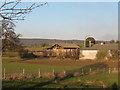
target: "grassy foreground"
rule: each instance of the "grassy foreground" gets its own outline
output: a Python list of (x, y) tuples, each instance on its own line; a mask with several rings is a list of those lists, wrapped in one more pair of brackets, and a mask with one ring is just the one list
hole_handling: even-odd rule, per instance
[[(37, 78), (37, 77), (33, 79), (15, 80), (3, 80), (3, 84), (2, 82), (3, 88), (102, 88), (104, 82), (104, 85), (110, 88), (115, 86), (118, 85), (118, 74), (116, 73), (112, 73), (110, 74), (106, 73), (100, 74), (102, 73), (94, 75), (75, 76), (70, 77), (56, 78), (55, 79), (49, 78)], [(24, 67), (25, 73), (26, 74), (34, 74), (38, 75), (38, 71), (40, 68), (41, 72), (52, 72), (54, 68), (55, 73), (56, 72), (60, 72), (64, 70), (69, 70), (73, 71), (77, 70), (77, 71), (82, 69), (80, 68), (89, 68), (93, 66), (86, 66), (82, 67), (82, 66), (58, 65), (52, 65), (48, 63), (49, 59), (29, 59), (11, 58), (3, 58), (2, 62), (3, 72), (5, 67), (6, 75), (6, 76), (10, 74), (18, 73), (22, 73)], [(32, 61), (37, 62), (47, 62), (48, 64), (41, 64), (27, 63), (23, 63), (26, 62), (34, 62)], [(69, 61), (58, 61), (60, 62), (66, 63)], [(99, 64), (97, 64), (97, 67), (95, 64), (94, 68), (98, 67)], [(54, 61), (50, 61), (53, 62), (59, 62), (57, 61), (56, 60)], [(106, 65), (102, 65), (102, 67), (104, 66)], [(101, 65), (100, 66), (101, 68)]]
[[(81, 68), (81, 66), (71, 66), (73, 67), (69, 66), (63, 66), (51, 65), (37, 64), (33, 64), (21, 63), (19, 62), (24, 62), (25, 60), (28, 61), (36, 61), (33, 59), (27, 59), (29, 60), (23, 59), (21, 59), (17, 58), (19, 59), (14, 58), (16, 59), (12, 58), (14, 59), (9, 58), (7, 59), (3, 59), (2, 68), (3, 70), (5, 67), (6, 71), (6, 76), (7, 74), (22, 73), (23, 69), (24, 69), (26, 74), (38, 74), (38, 71), (40, 68), (41, 72), (52, 72), (54, 68), (55, 73), (56, 72), (58, 72), (66, 70), (73, 70)], [(49, 61), (44, 59), (45, 63), (46, 62)]]
[[(110, 61), (105, 62), (101, 61), (103, 62), (93, 61), (84, 61), (86, 60), (82, 61), (66, 60), (53, 59), (45, 58), (29, 59), (13, 58), (3, 58), (2, 62), (2, 66), (3, 72), (5, 67), (6, 75), (8, 74), (21, 73), (23, 72), (23, 68), (25, 70), (25, 74), (38, 74), (39, 68), (41, 72), (52, 72), (54, 70), (56, 72), (61, 72), (61, 71), (63, 72), (64, 70), (69, 71), (75, 71), (73, 72), (77, 71), (81, 72), (83, 67), (85, 71), (85, 69), (86, 69), (88, 73), (91, 67), (92, 71), (95, 70), (102, 70), (102, 72), (105, 67), (105, 71), (106, 69), (108, 74), (108, 68), (109, 66), (113, 66), (113, 67), (118, 65), (116, 61), (115, 63)], [(93, 64), (90, 62), (94, 62), (94, 64)], [(114, 68), (112, 68), (110, 69), (114, 70)]]
[(3, 80), (3, 88), (101, 88), (103, 87), (103, 83), (102, 85), (101, 80), (104, 84), (105, 85), (110, 88), (115, 87), (115, 85), (118, 85), (118, 74), (100, 74), (98, 75), (90, 75), (75, 77), (67, 77), (61, 78), (51, 79), (39, 78), (35, 79), (21, 80)]

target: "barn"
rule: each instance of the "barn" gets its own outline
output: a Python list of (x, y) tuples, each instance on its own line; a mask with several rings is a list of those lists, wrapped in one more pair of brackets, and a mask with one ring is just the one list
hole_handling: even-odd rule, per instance
[[(97, 44), (91, 47), (87, 47), (80, 50), (80, 55), (79, 59), (96, 59), (97, 52), (98, 53), (100, 50), (104, 50), (108, 51), (109, 56), (111, 56), (111, 52), (109, 51), (114, 50), (118, 50), (118, 44), (99, 44), (97, 45)], [(107, 59), (107, 58), (106, 57), (106, 59)]]
[(78, 45), (71, 43), (56, 43), (54, 44), (50, 47), (45, 49), (46, 53), (46, 56), (52, 57), (56, 57), (67, 58), (77, 58), (75, 59), (79, 58), (79, 55), (80, 51), (79, 53), (80, 47)]

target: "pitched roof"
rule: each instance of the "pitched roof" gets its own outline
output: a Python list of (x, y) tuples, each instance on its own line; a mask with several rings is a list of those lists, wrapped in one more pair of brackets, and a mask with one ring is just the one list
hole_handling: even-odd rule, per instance
[(55, 46), (56, 45), (58, 45), (63, 48), (67, 49), (71, 48), (69, 49), (73, 48), (71, 49), (76, 48), (74, 49), (79, 48), (81, 48), (77, 45), (72, 43), (57, 43), (53, 45), (49, 48), (47, 49), (49, 49)]
[(58, 43), (58, 45), (64, 48), (81, 48), (79, 46), (73, 43)]
[(91, 47), (87, 48), (83, 48), (83, 50), (118, 50), (119, 49), (118, 44), (105, 44), (103, 45), (95, 45)]

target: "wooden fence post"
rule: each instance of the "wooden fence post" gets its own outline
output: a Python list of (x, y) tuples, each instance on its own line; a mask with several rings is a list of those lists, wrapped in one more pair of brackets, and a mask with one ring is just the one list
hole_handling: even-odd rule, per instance
[(38, 77), (41, 78), (41, 73), (40, 68), (38, 72)]
[(90, 69), (90, 74), (92, 70), (90, 67), (89, 71)]
[(114, 68), (114, 71), (116, 71), (116, 68)]
[(64, 75), (66, 75), (66, 71), (64, 70), (63, 74), (64, 72)]
[(53, 70), (53, 75), (54, 73), (54, 68)]
[(4, 69), (4, 79), (6, 79), (6, 75), (5, 68)]

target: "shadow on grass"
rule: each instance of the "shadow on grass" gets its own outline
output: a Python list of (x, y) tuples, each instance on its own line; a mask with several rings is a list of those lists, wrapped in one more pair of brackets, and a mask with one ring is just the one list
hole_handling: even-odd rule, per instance
[[(69, 79), (73, 76), (68, 76), (61, 78), (55, 77), (55, 78), (50, 80), (46, 82), (39, 83), (33, 86), (29, 87), (30, 88), (42, 88), (44, 86), (52, 84), (59, 84), (60, 81)], [(66, 85), (62, 85), (63, 88), (67, 86)], [(55, 82), (56, 80), (57, 82), (58, 83)]]
[[(91, 87), (90, 86), (85, 84), (86, 83), (79, 83), (81, 82), (77, 83), (79, 82), (71, 84), (66, 84), (62, 85), (58, 83), (57, 82), (57, 84), (53, 82), (56, 80), (60, 81), (65, 80), (70, 78), (72, 77), (65, 77), (63, 78), (59, 79), (61, 78), (56, 78), (48, 81), (42, 82), (36, 82), (32, 81), (34, 82), (28, 81), (24, 81), (26, 80), (20, 81), (22, 80), (15, 81), (17, 80), (11, 81), (3, 81), (3, 83), (7, 83), (14, 84), (12, 85), (7, 84), (6, 86), (3, 84), (3, 89), (8, 89), (8, 88), (12, 90), (15, 89), (19, 89), (17, 90), (22, 89), (30, 89), (28, 88), (33, 89), (33, 88), (36, 89), (41, 88), (45, 88), (44, 86), (46, 86), (47, 84), (49, 87), (46, 88), (55, 88), (56, 87), (54, 87), (49, 86), (51, 83), (52, 84), (56, 84), (57, 85), (58, 84), (60, 86), (56, 88), (70, 88), (72, 85), (78, 84), (75, 86), (79, 86), (76, 88), (80, 89), (78, 88), (85, 88), (85, 90), (88, 90), (86, 89)], [(118, 90), (118, 85), (115, 83), (112, 84), (112, 85), (106, 88), (106, 90), (108, 89), (109, 90), (109, 89), (112, 90)], [(98, 87), (100, 88), (101, 90), (103, 89), (102, 88), (103, 87)], [(92, 88), (90, 89), (92, 90)], [(95, 89), (94, 87), (93, 89)], [(18, 85), (15, 85), (16, 84)], [(97, 86), (96, 87), (97, 89)]]
[(100, 62), (93, 64), (82, 67), (74, 70), (68, 70), (66, 71), (71, 73), (76, 72), (82, 72), (82, 70), (85, 72), (89, 72), (90, 68), (93, 70), (91, 71), (95, 70), (93, 71), (97, 70), (101, 70), (106, 68), (110, 68), (109, 67), (107, 64)]
[[(48, 80), (44, 82), (39, 81), (41, 82), (26, 81), (24, 80), (20, 82), (23, 82), (19, 84), (14, 87), (13, 85), (13, 87), (7, 86), (4, 88), (23, 88), (26, 84), (28, 87), (24, 87), (26, 88), (41, 88), (47, 85), (47, 86), (51, 84), (59, 84), (59, 82), (69, 79), (73, 77), (73, 75), (69, 75), (71, 74), (64, 76), (66, 77), (60, 78), (56, 77), (53, 79)], [(109, 66), (104, 63), (96, 63), (94, 64), (82, 67), (83, 69), (96, 68), (102, 69), (105, 68), (109, 68), (107, 67)], [(66, 71), (69, 72), (80, 72), (81, 70), (81, 68), (78, 69)], [(62, 85), (60, 84), (62, 88), (66, 88), (69, 86), (67, 85)], [(11, 83), (12, 85), (12, 81), (4, 81), (4, 83)], [(116, 87), (116, 85), (113, 85), (113, 87)], [(19, 83), (18, 81), (17, 83)], [(56, 81), (58, 82), (55, 82)]]
[[(34, 81), (26, 81), (26, 80), (13, 80), (13, 81), (8, 81), (8, 80), (7, 81), (6, 80), (5, 81), (3, 81), (3, 89), (6, 89), (6, 88), (41, 88), (47, 85), (50, 85), (50, 84), (56, 84), (55, 81), (59, 82), (59, 81), (65, 80), (71, 78), (72, 76), (67, 76), (62, 78), (58, 78), (57, 77), (53, 79), (51, 79), (44, 82), (41, 82), (41, 79), (40, 82), (39, 81), (36, 81), (34, 82)], [(61, 85), (62, 88), (68, 87), (66, 85)], [(38, 79), (39, 80), (39, 79)], [(58, 84), (58, 83), (57, 84)], [(50, 88), (50, 87), (49, 88)]]
[(24, 61), (36, 59), (48, 59), (49, 57), (37, 56), (35, 57), (25, 58), (21, 58), (22, 60), (20, 61)]

